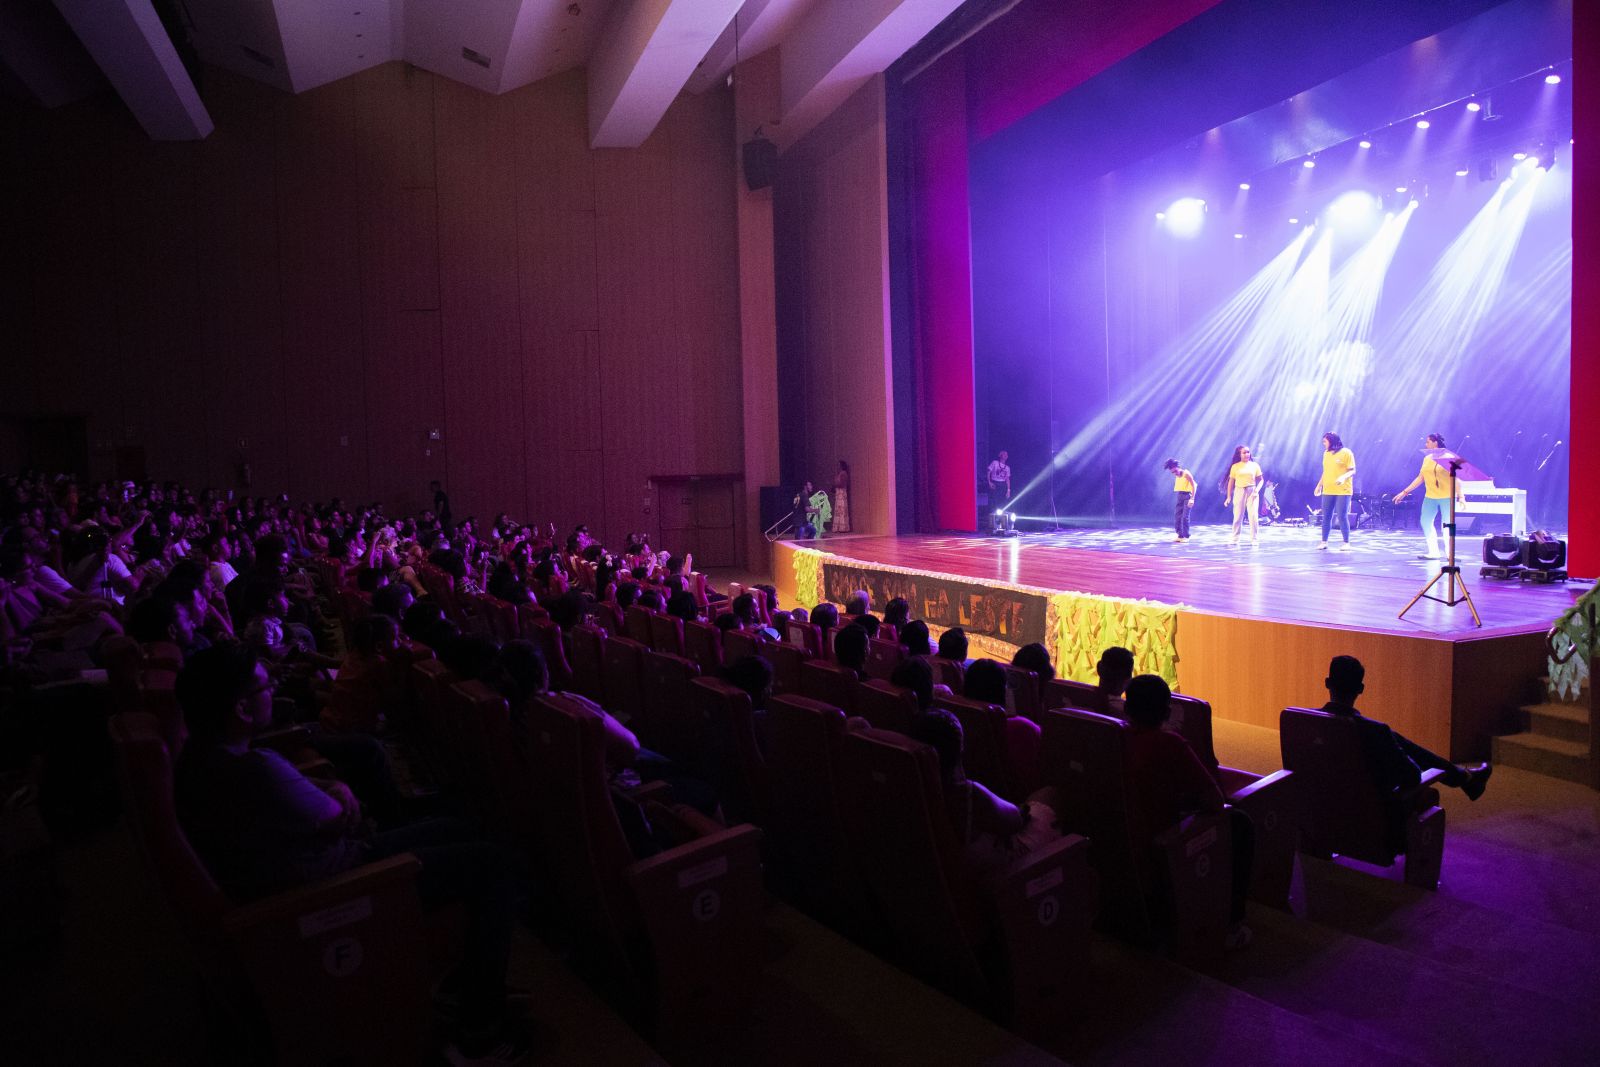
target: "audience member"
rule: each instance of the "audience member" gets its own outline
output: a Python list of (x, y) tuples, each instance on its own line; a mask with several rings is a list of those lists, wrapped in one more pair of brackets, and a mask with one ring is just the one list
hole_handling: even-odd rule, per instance
[(1407, 789), (1419, 784), (1421, 769), (1439, 769), (1445, 773), (1439, 780), (1444, 785), (1460, 789), (1471, 800), (1476, 801), (1484, 792), (1493, 768), (1487, 762), (1465, 767), (1454, 763), (1411, 741), (1382, 723), (1363, 716), (1355, 707), (1356, 700), (1364, 691), (1364, 667), (1355, 657), (1342, 655), (1332, 658), (1325, 683), (1330, 700), (1321, 707), (1323, 712), (1357, 720), (1363, 746), (1375, 776), (1385, 790)]
[[(1042, 779), (1040, 763), (1042, 744), (1042, 732), (1038, 724), (1024, 717), (1008, 713), (1004, 733), (1006, 772), (1019, 791), (1026, 792), (1038, 786)], [(963, 694), (966, 698), (1005, 708), (1007, 704), (1007, 675), (1004, 666), (993, 660), (985, 658), (974, 661), (965, 672)]]
[(858, 680), (866, 680), (865, 669), (869, 645), (869, 638), (865, 629), (853, 623), (839, 629), (833, 643), (835, 662), (841, 667), (853, 671)]
[(1048, 651), (1042, 643), (1035, 642), (1022, 646), (1013, 658), (1012, 665), (1022, 670), (1034, 671), (1041, 685), (1054, 679), (1055, 673)]
[(1108, 698), (1121, 698), (1134, 674), (1134, 658), (1131, 650), (1118, 646), (1112, 646), (1105, 649), (1100, 657), (1096, 668), (1098, 677), (1097, 688)]
[(929, 629), (924, 620), (913, 620), (899, 628), (899, 641), (911, 657), (928, 657), (932, 652)]

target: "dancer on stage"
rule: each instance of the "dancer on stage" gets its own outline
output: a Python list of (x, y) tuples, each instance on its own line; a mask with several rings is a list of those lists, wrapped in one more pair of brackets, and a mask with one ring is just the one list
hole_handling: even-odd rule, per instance
[(1251, 459), (1250, 449), (1245, 445), (1238, 445), (1234, 451), (1228, 474), (1223, 483), (1224, 500), (1233, 510), (1232, 533), (1229, 546), (1237, 546), (1242, 523), (1248, 513), (1252, 545), (1258, 545), (1259, 525), (1259, 491), (1263, 478), (1262, 468)]
[(1182, 467), (1176, 459), (1168, 458), (1163, 467), (1174, 476), (1175, 509), (1174, 518), (1177, 544), (1189, 541), (1190, 531), (1190, 514), (1195, 502), (1196, 481), (1190, 471)]
[[(1430, 560), (1441, 559), (1440, 543), (1435, 528), (1436, 519), (1441, 529), (1448, 520), (1447, 515), (1451, 491), (1450, 472), (1430, 455), (1424, 457), (1419, 474), (1403, 489), (1395, 494), (1393, 500), (1398, 503), (1419, 486), (1425, 485), (1425, 496), (1422, 504), (1420, 521), (1427, 545), (1426, 555), (1417, 558)], [(1430, 449), (1443, 449), (1447, 447), (1441, 435), (1435, 433), (1425, 436), (1425, 446)]]
[(1313, 495), (1323, 497), (1320, 550), (1327, 550), (1331, 524), (1337, 518), (1342, 535), (1344, 547), (1348, 547), (1350, 539), (1350, 523), (1349, 516), (1356, 462), (1351, 450), (1344, 446), (1339, 434), (1329, 431), (1321, 437), (1325, 448), (1322, 475), (1313, 491)]

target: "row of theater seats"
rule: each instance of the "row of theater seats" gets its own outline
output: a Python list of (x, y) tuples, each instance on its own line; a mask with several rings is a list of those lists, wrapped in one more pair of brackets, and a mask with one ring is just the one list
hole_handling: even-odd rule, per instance
[[(629, 720), (642, 741), (718, 787), (730, 827), (709, 821), (650, 786), (619, 798), (607, 776), (599, 716), (559, 693), (537, 699), (515, 720), (503, 698), (477, 681), (459, 682), (420, 645), (408, 666), (423, 743), (499, 832), (525, 846), (580, 934), (578, 960), (616, 994), (618, 1005), (664, 1048), (694, 1043), (746, 1009), (760, 963), (763, 879), (808, 911), (885, 949), (914, 973), (1028, 1034), (1069, 1025), (1087, 968), (1087, 933), (1095, 915), (1145, 941), (1158, 929), (1179, 958), (1199, 962), (1218, 952), (1227, 923), (1229, 823), (1218, 816), (1194, 816), (1161, 836), (1155, 867), (1139, 862), (1129, 830), (1124, 723), (1094, 689), (1014, 671), (1007, 702), (1039, 710), (1043, 779), (1063, 791), (1067, 837), (980, 884), (971, 879), (944, 812), (936, 755), (902, 733), (916, 704), (908, 691), (840, 669), (781, 619), (782, 643), (731, 630), (696, 659), (670, 651), (698, 626), (640, 610), (622, 620), (648, 643), (585, 624), (565, 633), (546, 619), (531, 620), (559, 681)], [(441, 964), (411, 891), (416, 863), (405, 856), (242, 908), (228, 905), (186, 843), (172, 811), (169, 753), (177, 752), (171, 664), (157, 648), (117, 683), (135, 696), (113, 726), (134, 821), (156, 874), (217, 990), (254, 990), (227, 1002), (260, 1010), (285, 1061), (354, 1057), (407, 1063), (422, 1045), (428, 979)], [(1283, 722), (1285, 770), (1262, 778), (1218, 767), (1231, 801), (1249, 813), (1259, 834), (1254, 898), (1286, 907), (1297, 848), (1387, 863), (1405, 851), (1409, 881), (1436, 882), (1444, 816), (1419, 789), (1397, 825), (1391, 805), (1361, 786), (1362, 754), (1350, 724), (1306, 709), (1286, 709)], [(998, 752), (1006, 708), (943, 696), (966, 730), (970, 773), (1016, 799), (1022, 786), (1005, 782)], [(760, 731), (747, 695), (701, 669), (753, 652), (782, 664)], [(1209, 705), (1177, 697), (1173, 724), (1213, 768)], [(632, 813), (670, 831), (674, 846), (642, 861), (632, 855), (622, 821)], [(871, 729), (847, 730), (848, 714), (868, 719)], [(354, 1020), (405, 1019), (370, 1030)]]

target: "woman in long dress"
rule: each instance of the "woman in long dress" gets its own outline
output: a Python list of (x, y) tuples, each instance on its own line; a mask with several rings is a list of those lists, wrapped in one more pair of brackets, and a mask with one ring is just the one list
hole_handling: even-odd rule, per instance
[(833, 533), (846, 533), (851, 531), (849, 503), (851, 474), (849, 464), (841, 459), (834, 483)]

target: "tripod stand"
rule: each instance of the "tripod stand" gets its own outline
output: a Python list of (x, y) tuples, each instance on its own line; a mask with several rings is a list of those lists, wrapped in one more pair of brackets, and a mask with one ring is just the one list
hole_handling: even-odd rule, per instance
[[(1449, 470), (1450, 488), (1449, 519), (1444, 525), (1448, 545), (1446, 560), (1439, 570), (1399, 613), (1398, 617), (1402, 619), (1418, 601), (1425, 598), (1453, 607), (1462, 602), (1466, 602), (1476, 627), (1482, 627), (1482, 622), (1465, 584), (1456, 558), (1457, 504), (1457, 484), (1459, 472), (1465, 467), (1473, 480), (1489, 480), (1487, 475), (1478, 470), (1461, 457), (1444, 449), (1424, 449), (1436, 464)], [(1446, 596), (1433, 596), (1430, 591), (1442, 580), (1446, 581)]]

